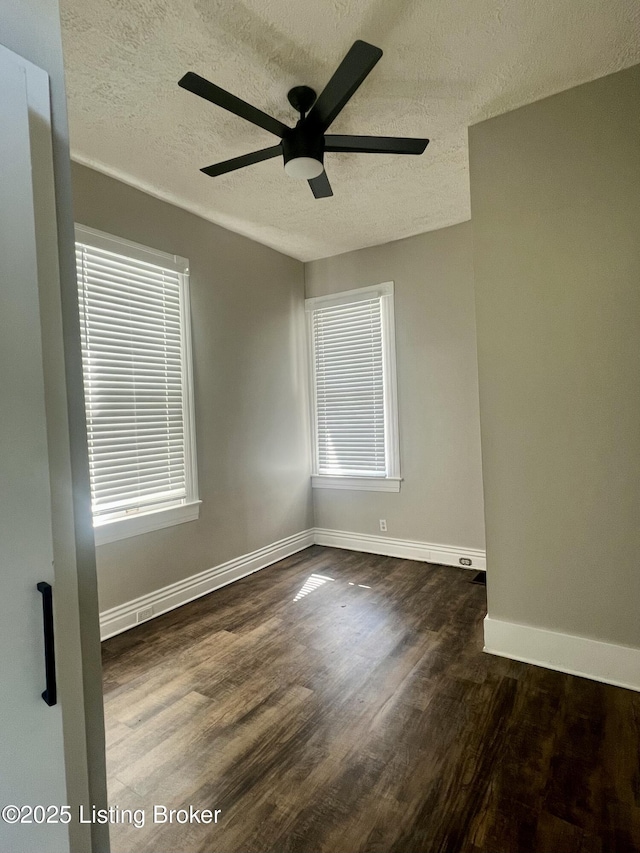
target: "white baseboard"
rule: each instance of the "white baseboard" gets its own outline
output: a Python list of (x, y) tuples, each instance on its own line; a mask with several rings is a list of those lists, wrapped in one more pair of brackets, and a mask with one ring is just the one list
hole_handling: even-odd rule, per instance
[[(285, 538), (255, 551), (212, 568), (118, 606), (100, 613), (101, 639), (106, 639), (173, 609), (268, 566), (314, 544), (314, 530), (310, 529)], [(150, 612), (138, 622), (137, 612), (146, 610)]]
[[(398, 539), (375, 535), (319, 528), (315, 528), (315, 543), (321, 545), (433, 563), (482, 570), (486, 570), (486, 556), (483, 550)], [(460, 560), (468, 560), (471, 562), (463, 564)]]
[[(486, 569), (485, 551), (411, 541), (349, 532), (316, 528), (303, 531), (257, 550), (100, 613), (101, 640), (107, 639), (261, 569), (314, 544), (460, 567), (460, 559), (470, 560), (471, 564), (464, 567), (482, 570)], [(137, 615), (142, 611), (146, 611), (139, 620)]]
[[(352, 532), (316, 528), (303, 531), (106, 611), (100, 614), (101, 636), (104, 640), (277, 562), (314, 544), (459, 567), (461, 558), (471, 560), (471, 569), (486, 570), (485, 552), (480, 550), (420, 542)], [(608, 643), (491, 618), (487, 616), (484, 621), (485, 652), (634, 690), (640, 691), (640, 649)], [(138, 621), (137, 613), (147, 611), (145, 617)]]
[(623, 646), (520, 624), (493, 619), (487, 616), (484, 621), (484, 651), (496, 655), (634, 690), (640, 691), (640, 649)]

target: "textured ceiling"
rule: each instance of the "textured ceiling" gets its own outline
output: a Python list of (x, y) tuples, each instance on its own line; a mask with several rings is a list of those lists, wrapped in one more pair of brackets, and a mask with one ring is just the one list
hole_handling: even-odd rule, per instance
[[(76, 159), (304, 261), (384, 242), (464, 221), (470, 217), (466, 133), (467, 125), (640, 62), (640, 4), (634, 0), (321, 0), (61, 0), (72, 150)], [(297, 117), (285, 98), (290, 87), (305, 83), (320, 91), (357, 37), (382, 47), (384, 56), (332, 126), (332, 133), (426, 136), (433, 140), (423, 156), (328, 154), (325, 162), (335, 196), (315, 201), (306, 182), (287, 178), (278, 158), (222, 177), (208, 178), (198, 168), (277, 143), (272, 135), (177, 87), (177, 80), (190, 69), (291, 125)]]

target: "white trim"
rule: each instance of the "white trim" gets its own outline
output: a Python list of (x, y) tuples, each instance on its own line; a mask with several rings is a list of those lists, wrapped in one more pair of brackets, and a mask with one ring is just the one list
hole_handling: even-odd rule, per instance
[(100, 614), (101, 637), (104, 640), (138, 625), (137, 614), (141, 610), (149, 611), (140, 622), (153, 618), (268, 566), (314, 544), (314, 530), (310, 529), (297, 533), (245, 555), (234, 559), (111, 609), (105, 611)]
[(184, 436), (185, 446), (185, 465), (186, 503), (199, 502), (196, 434), (195, 417), (195, 401), (193, 375), (193, 363), (190, 303), (190, 279), (187, 266), (184, 272), (180, 274), (180, 305), (182, 349), (183, 405)]
[(94, 536), (96, 546), (136, 536), (148, 532), (198, 519), (201, 500), (196, 500), (165, 508), (140, 513), (94, 525)]
[[(321, 545), (432, 563), (486, 571), (486, 551), (463, 547), (405, 540), (368, 534), (319, 528), (315, 528), (315, 543)], [(460, 559), (471, 560), (471, 565), (461, 565)]]
[(187, 259), (179, 256), (163, 252), (123, 238), (116, 236), (76, 223), (75, 228), (75, 241), (81, 243), (85, 243), (99, 249), (120, 255), (124, 254), (139, 261), (172, 270), (181, 274), (187, 274), (189, 270), (189, 263)]
[(76, 223), (75, 228), (75, 239), (77, 244), (93, 247), (168, 269), (178, 273), (180, 314), (180, 356), (182, 375), (185, 473), (185, 500), (177, 505), (155, 509), (151, 507), (131, 516), (120, 516), (116, 513), (94, 516), (94, 531), (96, 545), (104, 544), (188, 521), (196, 520), (199, 515), (198, 478), (193, 373), (192, 333), (191, 329), (189, 261), (185, 258), (170, 254)]
[(396, 355), (394, 301), (394, 284), (390, 282), (390, 291), (381, 297), (382, 309), (381, 313), (382, 329), (383, 363), (385, 367), (385, 392), (384, 403), (385, 413), (384, 417), (385, 425), (385, 452), (387, 463), (387, 476), (391, 479), (400, 478), (400, 445), (398, 411)]
[(318, 471), (317, 420), (317, 393), (316, 395), (317, 381), (314, 338), (313, 329), (313, 312), (305, 307), (306, 332), (307, 346), (307, 359), (309, 374), (309, 392), (308, 396), (310, 417), (311, 445), (311, 462), (312, 472)]
[[(394, 299), (395, 286), (393, 280), (379, 284), (306, 299), (305, 304), (309, 374), (311, 392), (309, 396), (312, 449), (312, 487), (399, 492), (401, 476), (395, 330)], [(381, 298), (381, 312), (384, 396), (384, 409), (386, 478), (350, 477), (333, 477), (318, 474), (317, 421), (316, 403), (317, 393), (315, 346), (313, 330), (313, 311), (317, 309), (369, 300), (373, 298)]]
[(394, 282), (390, 281), (375, 285), (362, 287), (336, 293), (313, 297), (305, 299), (305, 310), (311, 312), (317, 308), (324, 308), (337, 305), (354, 303), (360, 301), (364, 301), (383, 296), (393, 295), (394, 289)]
[(324, 475), (313, 475), (311, 479), (312, 488), (377, 491), (396, 492), (400, 492), (401, 477), (390, 477), (386, 478), (376, 477), (339, 477)]
[(285, 538), (267, 546), (105, 611), (100, 614), (101, 636), (103, 640), (127, 630), (138, 624), (137, 615), (139, 611), (149, 611), (140, 622), (153, 618), (275, 563), (314, 544), (385, 555), (460, 567), (459, 558), (472, 559), (472, 569), (481, 570), (485, 569), (485, 552), (473, 549), (453, 547), (317, 528), (312, 528)]
[(630, 689), (640, 691), (640, 649), (596, 640), (491, 618), (487, 616), (484, 621), (484, 651), (488, 653)]
[[(104, 640), (138, 625), (137, 613), (146, 610), (142, 623), (275, 563), (314, 544), (460, 567), (460, 559), (472, 559), (471, 569), (482, 570), (486, 568), (485, 552), (480, 550), (319, 528), (300, 532), (260, 549), (108, 610), (100, 614), (101, 636)], [(487, 616), (484, 621), (485, 652), (634, 690), (640, 691), (640, 649), (494, 619)]]

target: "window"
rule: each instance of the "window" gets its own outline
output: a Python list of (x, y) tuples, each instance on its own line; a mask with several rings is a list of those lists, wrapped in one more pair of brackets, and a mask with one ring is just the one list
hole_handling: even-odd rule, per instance
[(314, 462), (312, 482), (313, 487), (397, 491), (400, 487), (393, 305), (393, 282), (306, 300), (311, 357), (314, 437)]
[(191, 365), (187, 261), (77, 225), (76, 230), (76, 256), (93, 518), (97, 544), (198, 518), (198, 509)]

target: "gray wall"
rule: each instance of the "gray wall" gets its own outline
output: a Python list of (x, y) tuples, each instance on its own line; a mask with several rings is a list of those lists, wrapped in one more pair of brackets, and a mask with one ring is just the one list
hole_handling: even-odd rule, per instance
[(199, 492), (202, 502), (199, 520), (100, 546), (97, 551), (101, 611), (112, 607), (313, 526), (310, 474), (303, 303), (303, 264), (88, 168), (73, 164), (75, 221), (190, 260), (190, 275)]
[[(74, 260), (69, 145), (59, 10), (57, 0), (22, 0), (18, 3), (0, 3), (1, 44), (47, 71), (50, 78), (56, 211), (58, 240), (49, 242), (49, 215), (42, 198), (34, 198), (38, 226), (39, 262), (47, 257), (40, 280), (41, 319), (52, 502), (52, 520), (54, 540), (57, 671), (62, 710), (68, 794), (73, 813), (77, 814), (78, 804), (106, 806), (106, 789), (100, 648), (95, 564), (88, 495), (89, 491)], [(69, 828), (72, 851), (106, 851), (108, 847), (108, 826), (80, 825), (74, 820)], [(44, 181), (40, 162), (37, 187)]]
[(640, 522), (640, 66), (576, 88), (470, 128), (471, 183), (487, 542), (490, 617), (632, 646), (640, 646)]
[(473, 285), (471, 224), (463, 224), (375, 247), (308, 263), (305, 267), (307, 297), (315, 296), (391, 280), (395, 281), (395, 313), (402, 483), (400, 493), (314, 489), (316, 526), (379, 535), (379, 519), (386, 518), (388, 526), (387, 536), (446, 545), (484, 549), (484, 540)]

